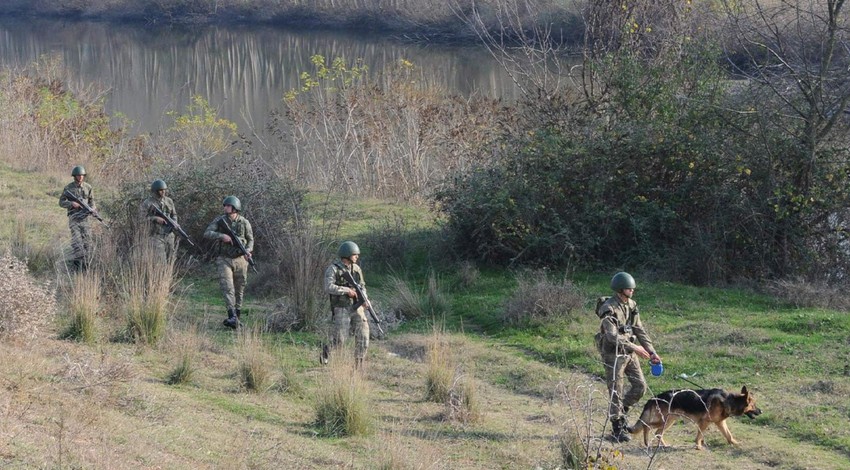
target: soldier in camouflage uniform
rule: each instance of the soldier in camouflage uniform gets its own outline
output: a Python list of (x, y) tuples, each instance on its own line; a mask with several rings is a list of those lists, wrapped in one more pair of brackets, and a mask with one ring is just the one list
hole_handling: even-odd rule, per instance
[(163, 180), (157, 179), (150, 185), (151, 196), (144, 200), (141, 207), (143, 216), (147, 222), (150, 244), (152, 249), (159, 257), (162, 262), (170, 262), (174, 254), (175, 246), (175, 237), (174, 230), (168, 225), (166, 220), (158, 215), (153, 209), (154, 205), (176, 223), (178, 218), (173, 200), (166, 195), (167, 185)]
[[(216, 262), (219, 278), (219, 283), (227, 306), (227, 318), (222, 322), (226, 326), (234, 329), (240, 326), (241, 309), (244, 290), (246, 285), (249, 260), (252, 255), (254, 240), (252, 229), (250, 222), (239, 214), (242, 210), (241, 203), (236, 196), (228, 196), (223, 200), (224, 214), (218, 217), (209, 224), (205, 230), (204, 237), (218, 242), (218, 254)], [(223, 224), (227, 224), (241, 241), (248, 253), (244, 255), (228, 234)]]
[[(654, 364), (662, 361), (655, 351), (652, 342), (641, 321), (636, 303), (632, 298), (636, 285), (632, 275), (620, 271), (612, 278), (611, 287), (616, 294), (608, 299), (598, 308), (597, 313), (601, 319), (600, 331), (596, 336), (596, 345), (602, 357), (609, 394), (609, 418), (612, 423), (612, 439), (618, 443), (630, 440), (626, 418), (626, 414), (631, 406), (638, 402), (648, 388), (640, 364), (640, 359), (649, 359)], [(626, 377), (630, 385), (628, 392), (624, 392)]]
[(89, 214), (79, 203), (69, 200), (65, 194), (65, 190), (89, 205), (96, 212), (92, 186), (84, 181), (87, 172), (83, 166), (75, 166), (72, 170), (71, 174), (74, 180), (65, 187), (59, 199), (59, 205), (67, 210), (68, 221), (71, 234), (71, 240), (72, 252), (71, 257), (74, 267), (78, 270), (85, 270), (91, 258), (91, 245), (92, 235)]
[(360, 255), (359, 247), (353, 241), (346, 241), (340, 245), (338, 252), (339, 260), (334, 262), (326, 269), (324, 277), (324, 290), (330, 297), (333, 320), (333, 328), (331, 334), (331, 342), (334, 347), (341, 347), (346, 341), (349, 335), (353, 333), (355, 340), (355, 368), (362, 367), (369, 343), (370, 330), (365, 312), (364, 305), (355, 310), (351, 308), (357, 300), (356, 290), (349, 286), (342, 276), (342, 271), (349, 271), (356, 282), (365, 290), (365, 283), (362, 271), (357, 262)]

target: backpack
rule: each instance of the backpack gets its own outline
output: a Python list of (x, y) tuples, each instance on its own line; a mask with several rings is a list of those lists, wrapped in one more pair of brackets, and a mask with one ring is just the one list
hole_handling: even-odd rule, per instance
[(597, 298), (596, 303), (595, 312), (597, 316), (601, 319), (602, 318), (602, 314), (600, 310), (603, 305), (610, 297), (611, 296), (601, 296)]

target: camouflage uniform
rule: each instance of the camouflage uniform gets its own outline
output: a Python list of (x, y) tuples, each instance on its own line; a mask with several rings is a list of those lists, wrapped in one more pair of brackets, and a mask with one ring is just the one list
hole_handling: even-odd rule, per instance
[[(237, 317), (240, 316), (244, 290), (247, 280), (247, 275), (249, 263), (236, 245), (219, 242), (218, 247), (218, 255), (216, 261), (220, 287), (229, 313), (233, 311)], [(231, 222), (227, 215), (222, 215), (211, 222), (205, 230), (204, 237), (211, 240), (221, 241), (228, 231), (221, 224), (228, 224), (242, 242), (249, 253), (253, 251), (254, 239), (251, 224), (247, 219), (239, 215)]]
[[(635, 300), (629, 299), (624, 303), (618, 296), (614, 294), (598, 310), (601, 320), (600, 331), (596, 336), (596, 343), (605, 367), (605, 376), (609, 394), (609, 416), (612, 422), (625, 422), (625, 411), (639, 401), (648, 387), (642, 371), (639, 356), (633, 352), (637, 341), (650, 355), (655, 353), (651, 339), (642, 325)], [(624, 378), (628, 378), (630, 385), (628, 392), (624, 395)]]
[(67, 210), (68, 221), (71, 234), (71, 243), (72, 251), (71, 258), (76, 266), (82, 268), (86, 266), (92, 254), (91, 249), (92, 249), (91, 242), (92, 237), (91, 226), (89, 215), (84, 209), (80, 208), (74, 209), (72, 205), (72, 201), (65, 196), (64, 192), (67, 191), (86, 203), (93, 209), (95, 208), (92, 186), (84, 181), (79, 184), (72, 182), (65, 187), (62, 194), (59, 199), (59, 205)]
[(365, 357), (369, 344), (370, 331), (364, 307), (362, 306), (352, 311), (352, 307), (356, 300), (347, 296), (347, 283), (342, 276), (343, 270), (349, 270), (357, 283), (365, 290), (365, 283), (361, 268), (356, 264), (351, 264), (350, 268), (346, 267), (341, 261), (336, 261), (326, 269), (324, 279), (324, 291), (329, 294), (333, 317), (332, 344), (336, 347), (343, 345), (346, 341), (349, 335), (353, 334), (355, 339), (355, 359), (361, 363)]
[(175, 235), (172, 228), (166, 224), (160, 224), (155, 220), (159, 217), (151, 207), (155, 206), (177, 223), (177, 216), (175, 206), (173, 200), (167, 196), (160, 198), (152, 195), (143, 201), (141, 209), (144, 216), (147, 222), (149, 238), (151, 247), (161, 260), (166, 262), (171, 259), (174, 254), (175, 244)]

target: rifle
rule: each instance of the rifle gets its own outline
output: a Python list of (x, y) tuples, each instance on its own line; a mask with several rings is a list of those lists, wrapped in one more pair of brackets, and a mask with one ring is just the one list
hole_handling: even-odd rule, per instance
[(192, 241), (189, 236), (172, 218), (167, 215), (158, 207), (153, 203), (149, 206), (156, 214), (158, 216), (164, 219), (167, 225), (176, 233), (187, 242), (190, 246), (195, 247), (195, 245)]
[(108, 226), (102, 217), (83, 200), (79, 198), (70, 192), (66, 188), (63, 193), (63, 194), (67, 199), (80, 205), (83, 210), (89, 215), (91, 215), (106, 226)]
[(370, 303), (362, 286), (355, 281), (350, 271), (343, 269), (342, 272), (342, 276), (349, 285), (349, 287), (353, 288), (357, 294), (358, 300), (355, 304), (352, 305), (352, 309), (356, 311), (361, 306), (365, 304), (367, 305), (366, 309), (376, 324), (376, 326), (382, 337), (385, 334), (380, 325), (381, 322), (372, 308)]
[(249, 264), (256, 274), (257, 273), (256, 264), (255, 262), (240, 239), (229, 225), (226, 220), (225, 221), (226, 216), (222, 216), (221, 221), (224, 226), (227, 233), (231, 239), (233, 244), (235, 244), (244, 256), (246, 256)]

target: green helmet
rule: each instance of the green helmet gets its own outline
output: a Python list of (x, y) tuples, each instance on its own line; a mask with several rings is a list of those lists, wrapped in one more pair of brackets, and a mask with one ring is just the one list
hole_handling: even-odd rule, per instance
[(223, 205), (231, 205), (235, 211), (240, 212), (241, 212), (242, 209), (240, 200), (235, 196), (226, 196), (223, 201)]
[(344, 241), (340, 246), (338, 250), (338, 256), (341, 258), (349, 258), (353, 255), (359, 255), (360, 251), (358, 246), (355, 242), (351, 241)]
[(86, 171), (84, 167), (80, 165), (76, 166), (72, 169), (71, 176), (73, 176), (86, 175)]
[(163, 180), (159, 179), (156, 180), (151, 183), (151, 191), (154, 192), (161, 190), (163, 190), (168, 189), (166, 184)]
[(636, 283), (633, 277), (629, 273), (623, 272), (619, 272), (614, 275), (611, 281), (611, 289), (618, 292), (624, 289), (632, 289), (636, 288)]

